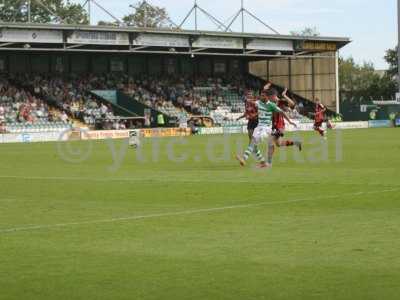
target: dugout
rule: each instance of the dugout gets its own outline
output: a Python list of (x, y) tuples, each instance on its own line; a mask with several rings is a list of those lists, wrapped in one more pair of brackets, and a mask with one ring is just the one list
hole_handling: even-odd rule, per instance
[(286, 86), (301, 97), (311, 100), (317, 96), (332, 110), (339, 111), (338, 58), (338, 51), (351, 41), (347, 38), (325, 37), (306, 37), (271, 34), (262, 34), (219, 32), (119, 27), (31, 24), (0, 23), (0, 73), (78, 73), (100, 73), (119, 72), (134, 75), (146, 74), (153, 75), (173, 75), (185, 74), (215, 76), (219, 74), (249, 73), (266, 80), (270, 80), (281, 86)]

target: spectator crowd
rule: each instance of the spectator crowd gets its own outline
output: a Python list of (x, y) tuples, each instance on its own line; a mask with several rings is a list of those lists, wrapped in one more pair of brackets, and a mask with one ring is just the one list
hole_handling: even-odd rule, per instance
[(231, 77), (211, 77), (199, 76), (195, 78), (186, 76), (176, 77), (155, 77), (133, 78), (128, 76), (122, 79), (120, 85), (125, 93), (137, 100), (159, 111), (171, 111), (176, 108), (183, 108), (189, 113), (196, 115), (208, 115), (210, 111), (216, 110), (220, 107), (231, 107), (232, 112), (239, 112), (243, 110), (243, 102), (240, 100), (246, 88), (246, 82), (241, 76)]
[[(55, 76), (51, 75), (30, 75), (25, 74), (15, 76), (11, 79), (7, 78), (0, 78), (0, 124), (16, 122), (28, 123), (60, 121), (65, 123), (77, 119), (89, 126), (98, 127), (99, 121), (101, 129), (124, 129), (128, 127), (127, 123), (114, 114), (111, 104), (106, 104), (97, 100), (90, 92), (94, 90), (119, 90), (136, 100), (164, 114), (181, 119), (184, 114), (186, 119), (189, 114), (196, 115), (211, 116), (219, 120), (234, 120), (236, 116), (244, 111), (244, 95), (247, 88), (259, 90), (261, 83), (251, 77), (237, 76), (225, 76), (215, 77), (199, 76), (195, 77), (183, 76), (160, 77), (156, 76), (140, 76), (134, 77), (122, 74), (82, 75)], [(297, 111), (290, 112), (293, 117), (299, 117)]]
[(100, 78), (93, 76), (78, 76), (80, 77), (71, 76), (67, 78), (61, 77), (52, 77), (36, 75), (25, 79), (28, 84), (33, 87), (34, 91), (55, 104), (56, 107), (68, 113), (71, 118), (80, 120), (90, 126), (94, 126), (101, 122), (101, 129), (125, 129), (125, 123), (117, 118), (114, 114), (112, 107), (101, 102), (92, 97), (89, 92), (96, 89), (112, 89), (111, 83), (101, 81)]
[(59, 111), (50, 107), (46, 102), (32, 94), (31, 92), (23, 88), (20, 88), (11, 83), (8, 79), (0, 77), (0, 130), (4, 132), (6, 124), (21, 123), (28, 124), (32, 124), (52, 122), (68, 122), (68, 118), (67, 114)]

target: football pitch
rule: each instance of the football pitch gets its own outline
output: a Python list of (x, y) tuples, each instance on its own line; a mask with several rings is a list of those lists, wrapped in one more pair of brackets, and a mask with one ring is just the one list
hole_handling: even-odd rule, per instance
[(396, 129), (367, 129), (330, 132), (328, 142), (323, 144), (313, 132), (298, 135), (304, 140), (304, 150), (299, 154), (296, 149), (278, 150), (273, 169), (256, 170), (253, 159), (245, 169), (239, 166), (233, 155), (248, 142), (245, 135), (217, 136), (196, 136), (180, 138), (146, 139), (139, 149), (127, 148), (125, 141), (109, 141), (0, 145), (0, 299), (64, 299), (68, 300), (83, 299), (291, 299), (400, 299), (400, 131)]

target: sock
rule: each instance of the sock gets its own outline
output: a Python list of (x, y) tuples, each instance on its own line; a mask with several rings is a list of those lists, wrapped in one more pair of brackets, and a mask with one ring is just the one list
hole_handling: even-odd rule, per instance
[(269, 144), (268, 147), (268, 163), (271, 164), (272, 164), (272, 159), (275, 149), (275, 148), (273, 144)]
[(290, 140), (285, 140), (287, 141), (282, 141), (280, 144), (280, 146), (287, 147), (295, 145), (295, 142), (294, 142)]
[(316, 126), (315, 131), (317, 131), (323, 138), (324, 134), (324, 130), (321, 128), (317, 128)]
[(248, 160), (250, 156), (253, 152), (254, 151), (254, 147), (253, 144), (250, 144), (244, 153), (243, 158), (246, 162)]
[(262, 163), (265, 162), (265, 159), (260, 150), (257, 147), (254, 152), (256, 157), (258, 161)]

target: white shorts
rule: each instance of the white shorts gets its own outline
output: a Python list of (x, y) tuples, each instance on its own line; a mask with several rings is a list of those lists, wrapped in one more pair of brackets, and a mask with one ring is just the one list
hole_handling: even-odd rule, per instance
[(253, 134), (253, 138), (256, 144), (259, 144), (264, 141), (269, 139), (271, 137), (272, 133), (272, 128), (267, 126), (260, 126), (256, 127)]

